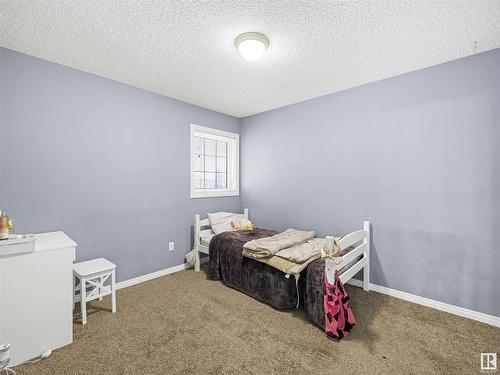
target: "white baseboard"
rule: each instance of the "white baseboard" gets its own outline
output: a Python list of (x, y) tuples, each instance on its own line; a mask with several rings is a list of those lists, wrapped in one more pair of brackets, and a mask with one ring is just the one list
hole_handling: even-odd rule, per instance
[[(363, 283), (362, 280), (358, 280), (358, 279), (351, 278), (346, 284), (352, 285), (355, 286), (362, 288), (363, 287)], [(370, 286), (372, 285), (371, 283)]]
[[(412, 294), (405, 292), (370, 283), (370, 290), (404, 300), (432, 308), (442, 311), (488, 324), (500, 328), (500, 317), (495, 316), (475, 311), (449, 304)], [(352, 285), (359, 287), (362, 287), (362, 281), (354, 278), (346, 283)]]
[[(151, 273), (126, 280), (116, 283), (116, 289), (121, 289), (147, 281), (160, 277), (180, 271), (193, 267), (193, 266), (187, 263), (184, 263), (179, 265), (168, 268)], [(200, 264), (208, 263), (208, 257), (200, 259)]]

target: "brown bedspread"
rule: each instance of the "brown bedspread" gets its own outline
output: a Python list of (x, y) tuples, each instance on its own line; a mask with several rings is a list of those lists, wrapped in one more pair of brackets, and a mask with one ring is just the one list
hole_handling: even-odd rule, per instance
[[(243, 256), (243, 245), (250, 240), (271, 236), (278, 232), (270, 230), (256, 228), (252, 231), (225, 232), (213, 237), (209, 246), (209, 265), (207, 278), (211, 280), (221, 280), (224, 284), (279, 309), (291, 309), (296, 307), (297, 299), (297, 292), (294, 277), (286, 278), (283, 272), (261, 262)], [(300, 303), (313, 323), (323, 328), (325, 323), (323, 303), (323, 283), (325, 264), (323, 259), (313, 260), (301, 273), (299, 280)], [(341, 251), (342, 256), (348, 253), (352, 248)], [(348, 264), (339, 271), (339, 275), (350, 266)], [(357, 259), (350, 263), (355, 263)]]
[(325, 261), (322, 259), (318, 259), (309, 264), (305, 271), (304, 280), (305, 278), (304, 287), (304, 291), (300, 290), (303, 296), (303, 307), (311, 321), (322, 328), (324, 328), (325, 323), (325, 319), (323, 303), (323, 294), (324, 296), (323, 284), (325, 265)]
[[(279, 309), (294, 309), (297, 304), (297, 290), (294, 277), (286, 278), (284, 273), (261, 262), (243, 256), (243, 245), (247, 242), (254, 239), (272, 236), (277, 233), (271, 230), (256, 228), (252, 231), (226, 232), (214, 236), (210, 242), (208, 270), (207, 279), (212, 280), (219, 280), (228, 286)], [(315, 260), (300, 274), (299, 283), (300, 305), (304, 307), (311, 320), (320, 327), (324, 326), (325, 320), (323, 306), (323, 277), (325, 266), (324, 260)]]
[[(295, 308), (297, 303), (297, 294), (295, 281), (294, 277), (286, 278), (284, 273), (261, 262), (242, 256), (243, 244), (251, 240), (275, 235), (277, 232), (270, 230), (256, 228), (252, 231), (225, 232), (213, 237), (209, 245), (209, 265), (207, 278), (211, 280), (220, 280), (226, 285), (236, 289), (252, 297), (281, 309), (288, 309)], [(302, 276), (299, 280), (300, 288), (305, 289), (305, 280)]]

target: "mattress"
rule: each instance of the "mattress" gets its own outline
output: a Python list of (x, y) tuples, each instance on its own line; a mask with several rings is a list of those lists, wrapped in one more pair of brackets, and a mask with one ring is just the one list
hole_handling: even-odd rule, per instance
[(200, 237), (200, 242), (201, 244), (207, 246), (208, 248), (211, 240), (215, 235), (215, 232), (214, 234), (211, 234)]

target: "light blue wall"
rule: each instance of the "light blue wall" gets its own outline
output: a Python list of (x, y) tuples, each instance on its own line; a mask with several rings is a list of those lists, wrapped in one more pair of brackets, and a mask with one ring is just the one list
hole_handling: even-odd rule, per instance
[(500, 222), (500, 49), (492, 51), (242, 119), (241, 130), (242, 206), (249, 207), (258, 226), (280, 229), (295, 227), (317, 230), (320, 235), (343, 234), (361, 227), (363, 220), (369, 219), (373, 224), (372, 279), (373, 283), (486, 313), (500, 316), (500, 250), (498, 230)]
[[(63, 230), (78, 242), (78, 260), (104, 256), (117, 263), (119, 281), (182, 263), (191, 242), (191, 225), (193, 213), (249, 207), (258, 226), (278, 229), (289, 227), (314, 228), (320, 235), (345, 233), (360, 227), (364, 218), (373, 221), (372, 282), (385, 286), (491, 314), (500, 315), (500, 277), (497, 268), (500, 258), (495, 231), (500, 225), (500, 88), (500, 49), (243, 119), (241, 143), (242, 205), (238, 197), (189, 200), (189, 124), (193, 122), (239, 133), (240, 120), (109, 80), (0, 48), (0, 206), (14, 216), (19, 233)], [(168, 253), (168, 241), (176, 241), (176, 251)]]
[[(183, 263), (184, 256), (191, 246), (191, 227), (194, 213), (221, 210), (236, 211), (240, 209), (239, 197), (190, 200), (189, 153), (189, 125), (194, 123), (239, 133), (239, 119), (207, 110), (96, 76), (0, 48), (0, 174), (0, 208), (5, 209), (15, 220), (18, 232), (37, 232), (63, 230), (78, 243), (77, 253), (79, 261), (104, 256), (118, 265), (117, 280), (123, 280)], [(168, 252), (168, 241), (175, 241), (175, 252)]]

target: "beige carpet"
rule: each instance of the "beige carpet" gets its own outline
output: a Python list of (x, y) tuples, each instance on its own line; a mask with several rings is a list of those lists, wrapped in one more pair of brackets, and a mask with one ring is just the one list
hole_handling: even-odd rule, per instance
[(38, 363), (16, 367), (17, 375), (93, 374), (318, 374), (480, 374), (480, 352), (500, 352), (500, 329), (372, 292), (367, 293), (356, 287), (348, 287), (358, 323), (351, 334), (340, 342), (328, 341), (321, 330), (309, 322), (301, 310), (289, 312), (278, 311), (220, 283), (206, 280), (204, 272), (197, 273), (187, 270), (118, 291), (118, 312), (114, 315), (107, 311), (110, 307), (109, 296), (101, 303), (93, 303), (87, 326), (74, 325), (74, 343), (53, 353), (51, 357)]

